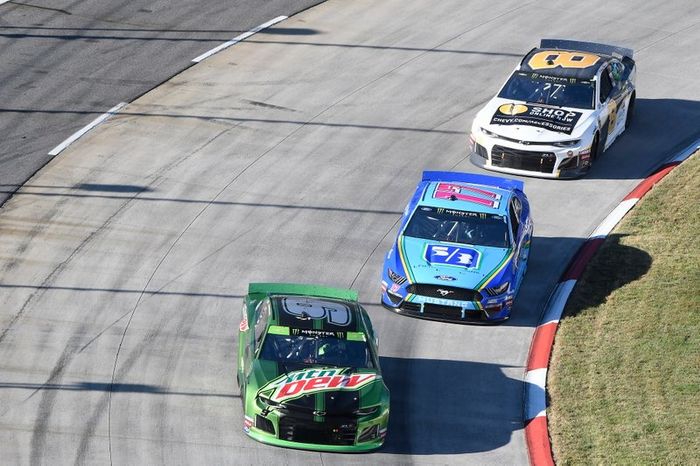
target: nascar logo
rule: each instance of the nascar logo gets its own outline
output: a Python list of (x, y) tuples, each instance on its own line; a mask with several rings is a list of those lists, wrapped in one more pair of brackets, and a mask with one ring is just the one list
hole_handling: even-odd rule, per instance
[(267, 384), (261, 391), (261, 393), (273, 389), (270, 399), (276, 402), (281, 402), (305, 395), (326, 391), (349, 390), (358, 390), (381, 377), (374, 373), (362, 374), (345, 374), (346, 368), (317, 368), (297, 371), (281, 376)]

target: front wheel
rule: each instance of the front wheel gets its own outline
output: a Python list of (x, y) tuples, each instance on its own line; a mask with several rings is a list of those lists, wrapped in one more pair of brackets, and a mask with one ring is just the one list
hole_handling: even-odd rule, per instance
[(625, 130), (627, 130), (631, 125), (634, 111), (635, 107), (636, 94), (632, 92), (628, 106), (625, 122)]
[(599, 154), (599, 136), (600, 135), (596, 134), (593, 140), (593, 142), (591, 146), (591, 152), (590, 156), (591, 158), (591, 162), (595, 161), (598, 158)]

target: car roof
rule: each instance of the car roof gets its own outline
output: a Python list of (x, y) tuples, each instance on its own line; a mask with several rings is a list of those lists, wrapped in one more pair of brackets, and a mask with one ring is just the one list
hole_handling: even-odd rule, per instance
[[(518, 69), (519, 71), (534, 72), (547, 75), (567, 78), (588, 79), (595, 77), (600, 67), (612, 60), (612, 56), (597, 52), (584, 51), (567, 49), (541, 48), (534, 48), (524, 56)], [(565, 66), (569, 59), (578, 66)], [(557, 58), (562, 56), (563, 53), (567, 55), (565, 59)], [(589, 63), (590, 65), (584, 66)]]
[(272, 311), (269, 324), (298, 329), (337, 332), (358, 332), (367, 333), (361, 315), (361, 309), (355, 301), (313, 296), (285, 294), (270, 296)]
[(427, 183), (420, 200), (416, 206), (428, 206), (481, 213), (507, 215), (508, 202), (513, 195), (513, 190), (482, 184), (453, 181), (438, 181)]

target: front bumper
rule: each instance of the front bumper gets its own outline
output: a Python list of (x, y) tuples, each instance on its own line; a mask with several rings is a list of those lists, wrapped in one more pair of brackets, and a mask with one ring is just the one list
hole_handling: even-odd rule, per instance
[(254, 428), (251, 428), (247, 435), (256, 440), (262, 443), (288, 448), (292, 448), (306, 450), (333, 452), (366, 452), (375, 450), (381, 447), (384, 442), (384, 438), (379, 439), (354, 445), (332, 445), (308, 443), (290, 441), (286, 440), (282, 440), (265, 432), (261, 432)]
[(511, 306), (505, 306), (499, 311), (491, 312), (485, 309), (480, 305), (476, 305), (468, 307), (454, 303), (456, 305), (442, 304), (436, 304), (425, 302), (411, 302), (403, 299), (396, 295), (391, 295), (384, 290), (382, 291), (381, 302), (384, 307), (399, 314), (417, 318), (446, 322), (468, 324), (479, 324), (498, 323), (507, 320), (510, 316)]
[(581, 144), (577, 146), (564, 148), (547, 145), (522, 144), (511, 141), (484, 135), (475, 136), (471, 134), (469, 143), (470, 159), (474, 165), (488, 170), (517, 175), (559, 179), (566, 178), (577, 178), (586, 174), (589, 170), (591, 165), (590, 152), (590, 145)]
[(263, 443), (283, 447), (307, 450), (335, 452), (363, 452), (377, 449), (383, 445), (387, 430), (389, 412), (388, 408), (381, 409), (379, 413), (362, 417), (352, 416), (348, 417), (328, 416), (323, 420), (316, 421), (314, 416), (307, 414), (295, 414), (284, 409), (269, 410), (263, 417), (263, 412), (255, 408), (253, 416), (245, 416), (244, 423), (244, 432), (252, 438)]

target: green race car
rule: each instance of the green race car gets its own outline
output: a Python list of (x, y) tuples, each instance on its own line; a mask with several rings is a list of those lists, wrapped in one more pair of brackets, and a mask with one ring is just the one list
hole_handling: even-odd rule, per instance
[(382, 379), (377, 350), (377, 343), (368, 314), (360, 305), (355, 291), (308, 285), (282, 284), (250, 284), (244, 301), (242, 320), (239, 327), (238, 378), (244, 410), (244, 431), (258, 441), (280, 446), (313, 450), (345, 452), (374, 450), (384, 443), (389, 416), (389, 392)]

